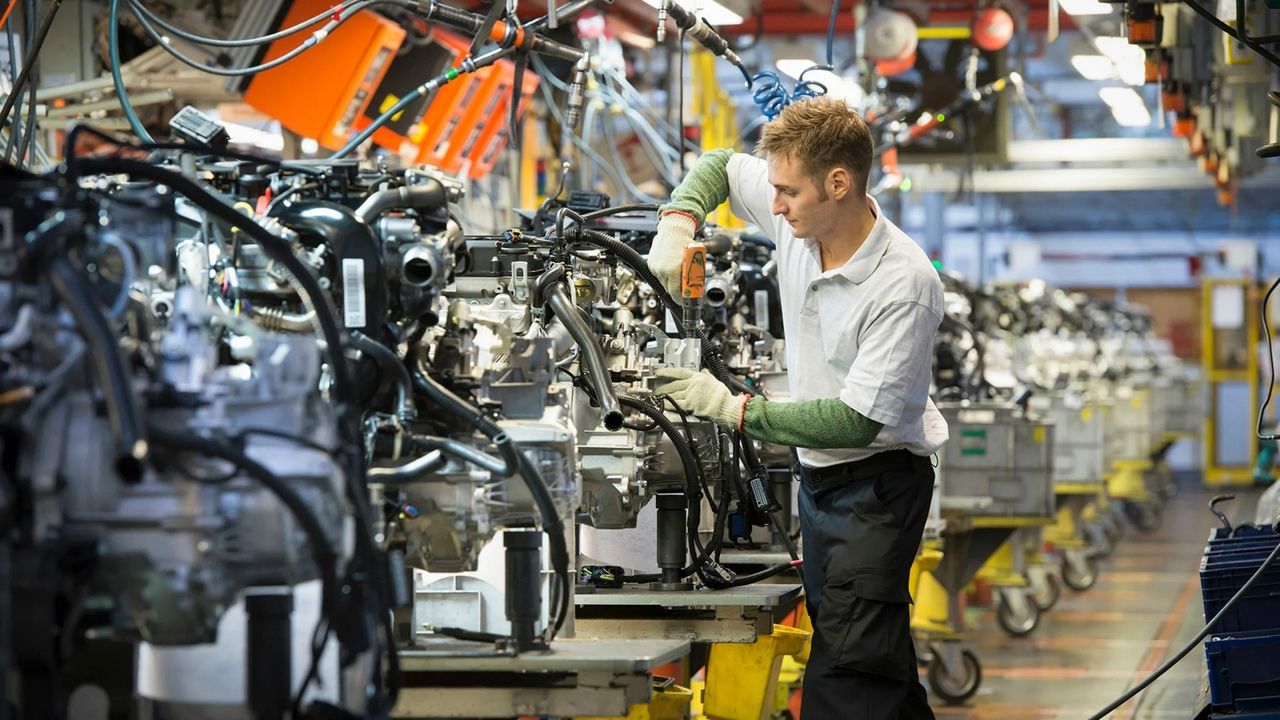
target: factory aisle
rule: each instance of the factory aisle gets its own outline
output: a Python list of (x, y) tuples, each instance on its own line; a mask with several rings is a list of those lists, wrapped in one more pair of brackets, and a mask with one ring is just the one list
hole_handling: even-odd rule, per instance
[[(1155, 669), (1203, 627), (1203, 615), (1197, 570), (1208, 533), (1219, 521), (1208, 511), (1207, 502), (1220, 492), (1203, 488), (1196, 477), (1181, 478), (1179, 494), (1169, 502), (1160, 531), (1142, 535), (1130, 527), (1114, 553), (1100, 562), (1100, 577), (1092, 589), (1079, 593), (1064, 588), (1061, 599), (1029, 637), (1018, 639), (1005, 636), (991, 611), (971, 611), (971, 645), (983, 664), (983, 682), (978, 694), (963, 707), (946, 707), (933, 697), (938, 719), (977, 718), (988, 720), (1085, 720)], [(1118, 720), (1190, 720), (1200, 681), (1202, 650), (1195, 650), (1151, 687), (1110, 716)], [(1251, 520), (1260, 490), (1241, 489), (1235, 501), (1218, 505), (1235, 522)]]

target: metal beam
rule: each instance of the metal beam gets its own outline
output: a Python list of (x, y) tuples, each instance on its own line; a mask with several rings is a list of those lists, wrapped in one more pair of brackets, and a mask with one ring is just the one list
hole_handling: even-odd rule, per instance
[[(1157, 190), (1214, 189), (1212, 178), (1190, 164), (1177, 166), (1038, 169), (1024, 169), (975, 172), (970, 187), (979, 193), (1079, 192)], [(955, 192), (959, 184), (959, 172), (934, 169), (928, 166), (902, 167), (903, 171), (911, 178), (914, 190), (927, 191)], [(1280, 173), (1265, 173), (1246, 179), (1242, 184), (1242, 188), (1280, 188)]]

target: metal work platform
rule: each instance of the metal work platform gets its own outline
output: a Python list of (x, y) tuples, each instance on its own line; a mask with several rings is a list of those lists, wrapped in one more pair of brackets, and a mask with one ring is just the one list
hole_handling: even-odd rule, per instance
[(399, 660), (406, 682), (391, 716), (397, 718), (514, 718), (524, 716), (626, 716), (632, 705), (650, 702), (652, 689), (648, 671), (687, 655), (690, 643), (675, 639), (621, 639), (607, 643), (581, 638), (554, 641), (549, 651), (511, 655), (497, 653), (489, 646), (453, 641), (419, 643), (415, 649), (400, 651)]
[(798, 599), (802, 590), (800, 584), (778, 584), (758, 583), (747, 587), (722, 590), (702, 590), (682, 592), (656, 591), (640, 588), (602, 589), (592, 593), (576, 595), (575, 629), (579, 636), (595, 638), (672, 639), (719, 643), (754, 643), (758, 637), (772, 633), (774, 609)]

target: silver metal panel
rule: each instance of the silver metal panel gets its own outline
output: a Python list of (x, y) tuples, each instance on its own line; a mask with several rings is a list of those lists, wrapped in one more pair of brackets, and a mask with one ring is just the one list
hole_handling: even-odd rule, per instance
[(653, 591), (641, 588), (625, 588), (613, 590), (600, 590), (594, 593), (575, 595), (575, 603), (580, 606), (656, 606), (674, 608), (713, 608), (718, 606), (773, 607), (798, 597), (802, 588), (797, 584), (757, 584), (748, 587), (723, 590), (703, 590), (684, 592)]
[(400, 651), (399, 656), (402, 670), (408, 672), (483, 672), (496, 673), (509, 672), (642, 673), (682, 657), (688, 652), (689, 642), (680, 640), (619, 640), (604, 644), (590, 639), (555, 640), (549, 652), (530, 652), (518, 656), (496, 655), (485, 646), (478, 646), (474, 643), (439, 643), (419, 644), (416, 649)]
[(694, 618), (685, 617), (667, 618), (661, 616), (638, 618), (621, 618), (607, 617), (593, 618), (575, 617), (575, 630), (578, 637), (612, 641), (618, 638), (683, 640), (694, 642), (749, 644), (754, 642), (762, 635), (769, 635), (772, 630), (772, 615), (767, 611), (753, 610), (736, 617)]
[(453, 687), (409, 688), (402, 690), (391, 716), (397, 718), (486, 718), (535, 716), (576, 717), (591, 716), (625, 717), (632, 704), (647, 703), (651, 698), (651, 682), (646, 675), (617, 678), (607, 686), (545, 687)]
[(1050, 517), (1054, 512), (1053, 481), (1054, 427), (1045, 423), (1022, 417), (1017, 407), (1006, 403), (985, 402), (981, 403), (939, 403), (939, 409), (947, 421), (952, 439), (943, 447), (939, 467), (942, 498), (991, 498), (990, 506), (972, 511), (974, 515), (993, 516)]

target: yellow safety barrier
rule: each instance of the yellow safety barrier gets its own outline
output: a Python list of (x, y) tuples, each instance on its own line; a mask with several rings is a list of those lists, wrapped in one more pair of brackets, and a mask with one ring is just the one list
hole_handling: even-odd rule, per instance
[(763, 635), (753, 644), (718, 643), (712, 646), (707, 666), (706, 685), (703, 700), (703, 711), (707, 720), (768, 720), (774, 711), (783, 656), (799, 654), (810, 636), (808, 631), (774, 624), (772, 635)]

